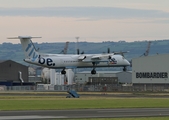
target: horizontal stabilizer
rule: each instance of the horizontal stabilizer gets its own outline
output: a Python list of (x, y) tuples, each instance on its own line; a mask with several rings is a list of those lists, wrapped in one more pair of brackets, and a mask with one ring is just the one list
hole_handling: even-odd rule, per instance
[(42, 37), (37, 37), (25, 36), (20, 36), (16, 37), (11, 37), (7, 39), (27, 39), (36, 38), (40, 38)]

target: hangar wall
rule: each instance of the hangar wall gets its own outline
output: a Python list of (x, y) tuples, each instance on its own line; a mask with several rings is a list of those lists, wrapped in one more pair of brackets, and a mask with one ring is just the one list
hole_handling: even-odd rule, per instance
[(28, 81), (28, 67), (18, 63), (11, 60), (3, 60), (5, 61), (0, 61), (0, 81), (16, 81), (20, 82), (19, 77), (19, 70), (22, 74), (22, 77), (25, 83), (26, 82)]
[(125, 83), (129, 84), (132, 83), (132, 72), (131, 71), (128, 71), (124, 72), (118, 72), (117, 75), (119, 84), (120, 83)]
[(145, 56), (137, 58), (132, 59), (132, 83), (149, 83), (154, 84), (152, 83), (161, 84), (169, 84), (169, 80), (168, 76), (169, 72), (169, 63), (168, 65), (169, 59), (169, 54), (156, 54), (158, 55), (149, 56)]
[(109, 79), (106, 77), (110, 77), (112, 79), (117, 79), (117, 82), (120, 83), (130, 83), (132, 82), (131, 77), (132, 79), (132, 72), (128, 72), (127, 70), (127, 72), (119, 71), (96, 71), (98, 72), (94, 75), (91, 74), (90, 71), (83, 71), (85, 72), (76, 73), (75, 76), (75, 82), (77, 83), (84, 84), (90, 81), (91, 78), (100, 78), (98, 79), (104, 78)]

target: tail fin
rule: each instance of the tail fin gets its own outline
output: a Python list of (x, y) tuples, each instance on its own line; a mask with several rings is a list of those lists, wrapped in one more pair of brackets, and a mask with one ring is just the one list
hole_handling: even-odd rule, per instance
[(25, 57), (26, 58), (35, 60), (39, 55), (35, 48), (33, 42), (32, 44), (31, 38), (39, 38), (41, 37), (37, 37), (25, 36), (17, 36), (19, 37), (9, 38), (10, 39), (20, 39), (21, 44), (24, 51)]

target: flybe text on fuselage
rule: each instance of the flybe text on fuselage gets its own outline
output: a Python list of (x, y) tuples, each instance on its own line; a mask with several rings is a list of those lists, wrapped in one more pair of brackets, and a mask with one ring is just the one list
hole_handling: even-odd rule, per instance
[(56, 67), (56, 65), (54, 61), (53, 63), (53, 59), (49, 58), (39, 58), (35, 59), (33, 58), (31, 59), (24, 59), (25, 62), (38, 65), (46, 67)]
[(39, 58), (38, 63), (42, 65), (46, 64), (46, 65), (50, 67), (51, 66), (55, 66), (55, 64), (51, 58)]

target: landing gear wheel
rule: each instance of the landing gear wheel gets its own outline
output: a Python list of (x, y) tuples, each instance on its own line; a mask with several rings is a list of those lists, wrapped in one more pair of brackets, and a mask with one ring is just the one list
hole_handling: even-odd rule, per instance
[(93, 66), (93, 71), (92, 69), (91, 74), (96, 74), (95, 66), (98, 65), (94, 62), (92, 62)]
[(96, 74), (96, 70), (94, 68), (91, 72), (91, 74)]
[(62, 69), (61, 74), (66, 74), (66, 72), (67, 71), (63, 70)]
[(125, 66), (123, 69), (124, 72), (128, 70), (127, 69)]

